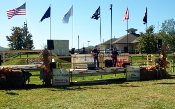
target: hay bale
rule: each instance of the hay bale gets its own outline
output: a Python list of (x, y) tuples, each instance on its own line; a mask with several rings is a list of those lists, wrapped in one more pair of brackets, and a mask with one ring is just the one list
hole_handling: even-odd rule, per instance
[(7, 87), (10, 88), (22, 88), (24, 83), (24, 80), (22, 71), (18, 70), (19, 71), (12, 71), (6, 72), (6, 73)]
[(157, 74), (156, 70), (141, 70), (140, 73), (140, 79), (143, 80), (153, 80), (157, 78)]
[(147, 70), (142, 70), (141, 68), (140, 73), (140, 79), (143, 80), (149, 80), (162, 79), (167, 78), (169, 76), (167, 72), (163, 69)]

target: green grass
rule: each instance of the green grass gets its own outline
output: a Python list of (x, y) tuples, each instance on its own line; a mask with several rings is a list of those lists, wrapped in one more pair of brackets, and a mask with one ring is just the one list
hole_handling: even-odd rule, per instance
[[(80, 85), (60, 86), (54, 86), (47, 87), (42, 85), (42, 80), (40, 80), (39, 76), (31, 76), (29, 85), (27, 85), (21, 89), (12, 89), (0, 90), (0, 108), (3, 109), (61, 109), (94, 109), (98, 108), (103, 109), (175, 109), (175, 76), (172, 76), (168, 79), (155, 80), (145, 81), (136, 81), (128, 82), (119, 78), (123, 78), (126, 76), (123, 74), (118, 74), (116, 75), (112, 74), (108, 75), (99, 76), (95, 76), (77, 77), (73, 77), (73, 82), (78, 81), (76, 82), (82, 81), (105, 80), (109, 82), (101, 83), (96, 83)], [(37, 70), (30, 73), (34, 75), (38, 75), (39, 73)], [(65, 68), (67, 67), (69, 66), (65, 66)], [(175, 75), (174, 73), (171, 75)], [(67, 61), (62, 61), (65, 62)]]
[(30, 58), (34, 58), (39, 57), (39, 53), (37, 54), (27, 54), (29, 55), (25, 54), (22, 54), (16, 57), (19, 58), (28, 58), (26, 57)]
[[(81, 85), (77, 85), (54, 87), (46, 87), (39, 85), (25, 87), (24, 89), (14, 90), (0, 90), (0, 108), (13, 109), (41, 109), (39, 108), (46, 109), (63, 109), (67, 108), (76, 109), (89, 109), (100, 108), (105, 109), (109, 108), (114, 109), (173, 109), (175, 106), (175, 94), (174, 90), (175, 84), (175, 78), (171, 79), (156, 80), (148, 81), (140, 81), (128, 82), (116, 80), (111, 83), (97, 84)], [(32, 77), (31, 82), (37, 79)]]
[(2, 65), (23, 65), (27, 62), (23, 59), (11, 59), (13, 60), (7, 61), (2, 63)]

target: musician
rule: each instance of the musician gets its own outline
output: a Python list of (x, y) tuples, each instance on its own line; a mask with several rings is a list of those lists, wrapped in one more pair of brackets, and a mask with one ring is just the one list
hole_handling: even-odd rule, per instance
[(98, 57), (99, 51), (96, 45), (95, 47), (91, 52), (94, 58), (94, 63), (97, 67), (98, 69), (99, 67), (99, 61)]
[(114, 68), (116, 66), (117, 56), (119, 55), (117, 51), (117, 50), (116, 46), (113, 50), (111, 55), (113, 66)]

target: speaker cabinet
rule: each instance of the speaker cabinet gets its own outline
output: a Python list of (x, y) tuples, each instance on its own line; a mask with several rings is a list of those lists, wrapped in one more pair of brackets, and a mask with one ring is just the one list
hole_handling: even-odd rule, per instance
[(105, 67), (112, 67), (112, 60), (105, 60)]
[(122, 65), (122, 67), (126, 68), (127, 65), (130, 65), (130, 62), (124, 62)]
[(96, 66), (95, 64), (87, 64), (88, 70), (95, 70)]
[(47, 49), (50, 50), (54, 50), (54, 44), (53, 40), (47, 40)]
[(56, 62), (52, 62), (49, 64), (50, 67), (51, 72), (53, 68), (56, 68)]
[(2, 63), (2, 58), (0, 54), (0, 67)]
[(75, 48), (72, 48), (71, 50), (71, 54), (74, 54), (75, 52)]
[(162, 48), (162, 41), (163, 40), (159, 39), (157, 41), (157, 48), (160, 49)]

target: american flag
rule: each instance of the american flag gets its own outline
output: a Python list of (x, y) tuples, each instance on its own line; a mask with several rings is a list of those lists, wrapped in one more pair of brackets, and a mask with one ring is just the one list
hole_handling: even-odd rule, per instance
[(129, 11), (127, 7), (125, 14), (123, 18), (123, 21), (126, 20), (130, 19), (129, 18)]
[(10, 19), (14, 16), (17, 15), (26, 15), (26, 3), (24, 3), (24, 4), (17, 8), (11, 10), (7, 10), (7, 14), (9, 20)]

